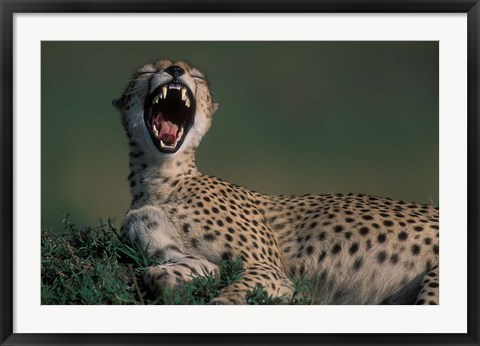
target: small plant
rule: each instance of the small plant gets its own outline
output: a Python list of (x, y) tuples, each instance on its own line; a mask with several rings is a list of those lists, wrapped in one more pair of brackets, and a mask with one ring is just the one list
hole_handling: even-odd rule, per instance
[(307, 305), (314, 304), (311, 298), (311, 288), (307, 281), (305, 277), (301, 279), (294, 278), (290, 278), (294, 286), (294, 292), (288, 304), (299, 305)]
[(100, 219), (100, 225), (96, 227), (87, 227), (80, 229), (70, 222), (67, 215), (64, 220), (64, 229), (60, 232), (54, 232), (50, 230), (43, 230), (41, 234), (42, 254), (42, 295), (42, 304), (137, 304), (142, 303), (143, 298), (137, 280), (140, 270), (136, 269), (133, 260), (121, 262), (121, 254), (126, 250), (120, 239), (111, 219), (105, 224)]
[[(41, 231), (42, 259), (41, 298), (42, 304), (51, 305), (87, 304), (91, 305), (120, 304), (166, 304), (185, 305), (206, 304), (218, 295), (222, 289), (242, 277), (243, 273), (242, 261), (238, 258), (227, 259), (220, 264), (218, 273), (195, 277), (174, 290), (165, 288), (158, 297), (151, 297), (146, 291), (142, 278), (146, 267), (162, 264), (158, 259), (149, 257), (146, 249), (135, 243), (129, 245), (122, 243), (117, 230), (112, 219), (108, 219), (106, 223), (100, 220), (99, 226), (79, 228), (70, 222), (68, 214), (63, 221), (63, 230), (55, 232), (50, 229)], [(308, 290), (304, 283), (294, 281), (295, 295), (289, 300), (279, 297), (270, 297), (263, 287), (259, 286), (247, 294), (247, 303), (252, 304), (310, 304), (305, 294)]]

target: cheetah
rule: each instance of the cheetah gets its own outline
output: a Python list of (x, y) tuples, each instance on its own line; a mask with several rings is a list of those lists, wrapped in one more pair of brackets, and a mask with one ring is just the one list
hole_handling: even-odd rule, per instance
[(135, 241), (144, 246), (149, 255), (163, 259), (165, 264), (147, 268), (144, 275), (145, 286), (156, 296), (166, 287), (174, 289), (195, 277), (217, 272), (221, 261), (233, 257), (241, 259), (244, 269), (243, 277), (223, 289), (210, 304), (245, 304), (247, 293), (260, 285), (272, 297), (292, 298), (295, 280), (305, 280), (311, 288), (311, 299), (316, 304), (439, 304), (439, 213), (437, 207), (360, 194), (329, 194), (294, 196), (276, 196), (264, 195), (199, 172), (195, 163), (195, 151), (209, 128), (218, 105), (212, 98), (204, 74), (184, 61), (161, 60), (138, 69), (122, 96), (112, 102), (120, 111), (122, 123), (129, 141), (130, 169), (129, 179), (132, 202), (122, 224), (121, 234), (124, 241)]

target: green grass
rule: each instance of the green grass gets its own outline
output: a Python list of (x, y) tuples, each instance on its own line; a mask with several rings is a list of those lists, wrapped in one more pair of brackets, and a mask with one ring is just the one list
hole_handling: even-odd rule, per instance
[[(146, 251), (137, 245), (130, 246), (122, 243), (113, 221), (109, 219), (106, 223), (101, 221), (98, 227), (85, 227), (81, 229), (70, 223), (67, 215), (63, 221), (64, 228), (60, 233), (49, 230), (42, 230), (41, 238), (42, 250), (42, 268), (41, 297), (42, 303), (47, 305), (88, 304), (96, 305), (127, 304), (178, 304), (182, 305), (205, 304), (218, 295), (221, 289), (242, 277), (243, 271), (242, 262), (238, 259), (230, 259), (221, 263), (219, 273), (215, 275), (197, 277), (175, 290), (164, 289), (160, 297), (153, 297), (148, 294), (142, 280), (144, 270), (149, 266), (161, 264), (158, 260), (147, 256)], [(295, 287), (294, 297), (288, 300), (269, 296), (263, 287), (257, 287), (247, 294), (247, 303), (252, 304), (309, 304), (308, 287), (301, 281), (294, 281)]]

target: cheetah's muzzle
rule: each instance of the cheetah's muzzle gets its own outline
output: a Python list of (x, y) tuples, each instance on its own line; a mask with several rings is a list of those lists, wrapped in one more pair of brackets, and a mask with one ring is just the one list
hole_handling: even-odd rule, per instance
[(176, 81), (158, 86), (146, 99), (145, 103), (144, 120), (154, 144), (159, 151), (165, 153), (174, 153), (180, 148), (194, 121), (195, 107), (195, 99), (191, 90), (185, 85)]

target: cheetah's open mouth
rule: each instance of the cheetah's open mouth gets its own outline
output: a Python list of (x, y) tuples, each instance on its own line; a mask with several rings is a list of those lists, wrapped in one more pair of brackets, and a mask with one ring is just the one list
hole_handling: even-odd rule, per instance
[(159, 86), (146, 98), (144, 110), (144, 120), (151, 136), (153, 142), (159, 151), (166, 153), (175, 153), (181, 146), (188, 132), (193, 124), (195, 109), (195, 100), (192, 92), (186, 85), (176, 82), (164, 84)]

